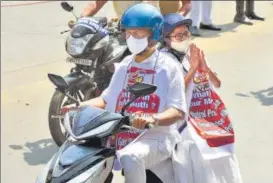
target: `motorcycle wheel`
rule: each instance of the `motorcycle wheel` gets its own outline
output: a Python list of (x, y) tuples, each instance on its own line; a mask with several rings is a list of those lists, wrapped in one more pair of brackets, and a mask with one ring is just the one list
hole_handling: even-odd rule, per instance
[[(50, 132), (52, 137), (54, 141), (59, 147), (65, 142), (66, 138), (66, 132), (62, 130), (63, 124), (63, 119), (58, 118), (54, 117), (54, 118), (51, 116), (62, 116), (61, 112), (61, 108), (64, 106), (63, 103), (65, 98), (66, 98), (65, 94), (57, 90), (56, 90), (52, 96), (49, 108), (48, 119)], [(95, 93), (87, 89), (82, 92), (84, 95), (83, 101), (88, 100), (94, 97), (95, 97)]]

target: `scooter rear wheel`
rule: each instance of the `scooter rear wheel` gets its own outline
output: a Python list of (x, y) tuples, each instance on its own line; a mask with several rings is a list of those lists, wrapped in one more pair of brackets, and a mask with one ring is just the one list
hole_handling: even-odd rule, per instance
[(148, 170), (146, 170), (146, 183), (163, 183), (152, 171)]
[[(164, 183), (155, 175), (157, 174), (155, 174), (151, 171), (150, 170), (146, 170), (146, 183)], [(122, 168), (122, 176), (124, 176), (124, 171)]]
[(110, 173), (106, 179), (104, 183), (111, 183), (113, 179), (113, 172), (110, 172)]

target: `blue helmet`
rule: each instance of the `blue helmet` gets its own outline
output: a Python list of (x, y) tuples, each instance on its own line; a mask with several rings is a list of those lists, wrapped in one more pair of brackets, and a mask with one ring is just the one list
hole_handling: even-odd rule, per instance
[(157, 8), (150, 4), (146, 3), (138, 3), (128, 8), (123, 14), (121, 18), (121, 28), (125, 29), (136, 28), (146, 28), (152, 30), (153, 34), (151, 39), (158, 41), (161, 39), (161, 35), (163, 27), (163, 21), (164, 23), (163, 17)]
[(189, 27), (193, 26), (192, 25), (192, 20), (190, 19), (185, 18), (184, 16), (177, 13), (171, 13), (164, 16), (164, 28), (163, 33), (164, 31), (164, 37), (165, 37), (171, 33), (177, 26), (186, 25)]

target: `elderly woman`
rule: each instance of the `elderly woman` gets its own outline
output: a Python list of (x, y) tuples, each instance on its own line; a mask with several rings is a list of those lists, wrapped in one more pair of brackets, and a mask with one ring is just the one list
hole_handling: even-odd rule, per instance
[[(199, 183), (241, 183), (241, 177), (238, 164), (232, 148), (235, 141), (224, 142), (220, 136), (216, 137), (213, 146), (213, 148), (208, 139), (202, 139), (202, 133), (206, 133), (208, 131), (202, 131), (198, 135), (196, 128), (194, 128), (194, 123), (188, 120), (181, 130), (181, 134), (184, 142), (182, 146), (182, 151), (186, 157), (184, 164), (188, 166), (184, 168), (187, 173), (188, 178), (188, 182)], [(181, 63), (181, 69), (183, 67), (186, 90), (186, 99), (189, 113), (186, 119), (192, 119), (192, 107), (194, 104), (192, 99), (196, 97), (193, 93), (200, 88), (194, 88), (194, 83), (200, 83), (200, 80), (197, 81), (197, 75), (202, 76), (204, 81), (213, 85), (204, 85), (203, 91), (207, 91), (213, 87), (220, 88), (221, 82), (217, 75), (212, 71), (205, 58), (203, 51), (190, 41), (191, 34), (189, 28), (193, 22), (189, 19), (187, 19), (181, 15), (176, 13), (165, 15), (164, 20), (164, 41), (165, 47), (162, 51), (171, 56)], [(198, 109), (197, 101), (194, 107)]]

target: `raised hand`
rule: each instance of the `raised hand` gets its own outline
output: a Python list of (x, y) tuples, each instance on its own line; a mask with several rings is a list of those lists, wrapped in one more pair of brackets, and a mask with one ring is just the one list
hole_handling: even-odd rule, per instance
[(210, 69), (207, 63), (205, 58), (204, 53), (201, 49), (199, 55), (200, 53), (200, 70), (201, 68), (204, 72), (208, 72)]
[(200, 56), (201, 58), (200, 50), (195, 44), (191, 44), (190, 49), (190, 58), (189, 62), (192, 69), (196, 71), (199, 68), (200, 64)]

